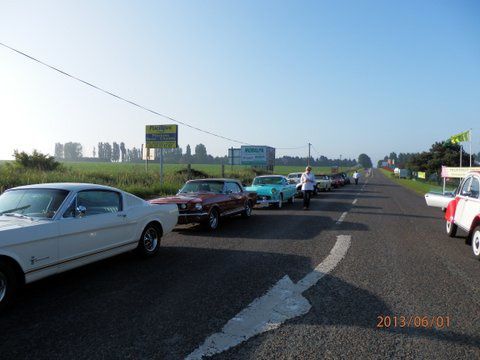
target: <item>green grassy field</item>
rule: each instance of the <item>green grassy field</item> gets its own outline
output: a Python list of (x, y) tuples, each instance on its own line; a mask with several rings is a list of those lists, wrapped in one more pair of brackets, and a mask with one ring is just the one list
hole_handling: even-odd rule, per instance
[[(133, 164), (129, 163), (99, 163), (77, 162), (64, 162), (65, 166), (75, 170), (90, 172), (99, 172), (99, 171), (110, 174), (115, 174), (129, 172), (145, 172), (159, 173), (160, 169), (160, 164), (149, 162), (148, 167), (143, 163), (137, 163)], [(204, 172), (212, 176), (222, 176), (222, 166), (215, 164), (192, 164), (191, 167), (196, 170)], [(273, 169), (275, 174), (286, 175), (292, 172), (303, 172), (305, 168), (304, 166), (277, 166)], [(235, 175), (243, 171), (250, 171), (250, 166), (235, 166), (225, 165), (225, 176)], [(186, 168), (187, 164), (164, 164), (164, 174), (168, 174)], [(312, 169), (316, 173), (331, 173), (331, 167), (318, 167)], [(339, 168), (343, 171), (348, 171), (350, 168)]]
[[(160, 165), (156, 163), (149, 163), (147, 170), (146, 164), (78, 162), (64, 162), (60, 170), (52, 171), (43, 171), (20, 168), (12, 162), (1, 162), (0, 167), (0, 193), (9, 188), (22, 185), (52, 182), (83, 182), (107, 185), (119, 188), (145, 198), (176, 193), (187, 179), (187, 164), (164, 164), (163, 185), (160, 185)], [(235, 178), (246, 184), (251, 182), (258, 172), (246, 166), (224, 166), (224, 177)], [(222, 165), (200, 164), (191, 164), (192, 172), (199, 171), (203, 173), (197, 176), (201, 177), (222, 177)], [(274, 173), (285, 175), (291, 172), (304, 171), (304, 166), (276, 166)], [(326, 168), (314, 168), (314, 173), (330, 173), (331, 167)], [(350, 171), (346, 167), (340, 171)]]
[[(384, 169), (380, 169), (381, 172), (390, 179), (399, 184), (415, 192), (420, 195), (423, 195), (431, 191), (440, 192), (443, 190), (442, 186), (426, 182), (420, 180), (400, 179), (391, 175), (394, 174)], [(447, 187), (446, 190), (451, 191), (455, 189), (451, 187)]]

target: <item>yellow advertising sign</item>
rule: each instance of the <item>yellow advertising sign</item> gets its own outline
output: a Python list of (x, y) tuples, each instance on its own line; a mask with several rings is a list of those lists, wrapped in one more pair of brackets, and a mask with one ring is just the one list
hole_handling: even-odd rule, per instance
[(171, 124), (167, 125), (146, 125), (146, 148), (178, 148), (178, 125)]
[(424, 172), (417, 172), (417, 177), (421, 179), (426, 179), (426, 173)]

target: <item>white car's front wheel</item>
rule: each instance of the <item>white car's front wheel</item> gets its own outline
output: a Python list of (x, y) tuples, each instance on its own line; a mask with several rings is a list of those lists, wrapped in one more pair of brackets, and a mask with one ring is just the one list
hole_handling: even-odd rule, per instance
[(472, 234), (472, 239), (471, 239), (473, 255), (474, 257), (475, 258), (480, 260), (480, 226), (477, 226), (474, 230)]
[(140, 254), (145, 257), (150, 257), (155, 255), (159, 252), (162, 233), (158, 225), (152, 223), (148, 224), (142, 233), (137, 249)]
[(446, 231), (448, 236), (451, 237), (455, 237), (457, 232), (457, 225), (452, 222), (448, 221), (446, 221)]

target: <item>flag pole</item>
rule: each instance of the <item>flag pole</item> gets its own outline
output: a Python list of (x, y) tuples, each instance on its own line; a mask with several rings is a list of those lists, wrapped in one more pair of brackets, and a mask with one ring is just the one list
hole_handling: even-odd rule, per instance
[(469, 132), (469, 144), (470, 160), (470, 167), (472, 167), (472, 129), (470, 129)]
[(461, 142), (460, 144), (460, 167), (462, 167), (462, 154), (463, 152), (462, 147), (463, 149)]

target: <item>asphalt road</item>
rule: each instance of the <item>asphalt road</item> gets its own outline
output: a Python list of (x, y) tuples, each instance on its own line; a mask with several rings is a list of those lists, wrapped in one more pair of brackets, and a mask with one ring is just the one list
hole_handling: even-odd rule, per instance
[[(305, 315), (290, 319), (276, 328), (253, 337), (213, 357), (219, 359), (420, 358), (445, 359), (480, 358), (480, 263), (472, 258), (463, 238), (450, 239), (445, 234), (441, 211), (426, 207), (423, 198), (393, 183), (378, 172), (366, 182), (325, 193), (312, 200), (311, 211), (302, 211), (300, 201), (280, 209), (256, 209), (251, 219), (233, 218), (224, 220), (217, 232), (209, 233), (196, 226), (183, 226), (164, 238), (160, 255), (154, 259), (143, 260), (129, 253), (29, 285), (22, 292), (15, 307), (0, 316), (0, 359), (96, 359), (100, 358), (163, 359), (183, 359), (199, 347), (210, 335), (218, 332), (239, 313), (265, 294), (286, 275), (296, 284), (329, 256), (340, 235), (347, 235), (351, 241), (347, 253), (330, 272), (301, 294), (312, 306)], [(415, 317), (442, 316), (444, 328), (415, 326)], [(391, 316), (391, 327), (378, 328), (379, 316)], [(401, 316), (411, 325), (400, 326)], [(393, 323), (393, 316), (397, 316), (397, 327)]]

